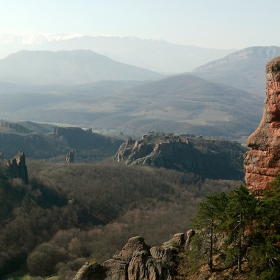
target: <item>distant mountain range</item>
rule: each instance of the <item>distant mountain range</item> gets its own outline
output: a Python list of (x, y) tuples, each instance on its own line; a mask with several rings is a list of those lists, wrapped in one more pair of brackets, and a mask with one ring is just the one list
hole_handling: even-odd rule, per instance
[(91, 128), (95, 131), (108, 134), (118, 134), (122, 132), (127, 135), (140, 135), (150, 131), (163, 131), (179, 133), (192, 133), (198, 135), (228, 137), (232, 139), (238, 139), (253, 132), (261, 119), (262, 113), (263, 98), (258, 97), (243, 91), (227, 86), (207, 81), (201, 78), (191, 75), (179, 75), (144, 84), (140, 82), (128, 81), (129, 82), (106, 81), (84, 85), (68, 86), (35, 86), (23, 86), (17, 90), (15, 86), (10, 84), (2, 84), (6, 90), (0, 91), (0, 118), (14, 120), (27, 120), (52, 123), (62, 123)]
[(0, 34), (0, 45), (8, 45), (12, 44), (27, 45), (36, 44), (34, 45), (42, 44), (48, 42), (65, 40), (69, 39), (82, 37), (84, 35), (78, 34), (56, 34), (52, 33), (50, 34), (22, 34), (18, 35), (14, 34)]
[(264, 97), (265, 95), (265, 66), (268, 61), (275, 57), (280, 55), (280, 47), (272, 46), (264, 47), (257, 46), (253, 47), (249, 47), (233, 53), (221, 59), (213, 61), (194, 69), (193, 74), (211, 81), (227, 85)]
[(194, 68), (216, 59), (221, 58), (235, 51), (234, 49), (227, 50), (223, 50), (203, 48), (196, 46), (173, 44), (160, 39), (149, 39), (145, 40), (134, 37), (104, 36), (86, 36), (78, 34), (46, 34), (24, 35), (2, 34), (0, 37), (0, 58), (3, 58), (12, 53), (22, 50), (28, 50), (32, 51), (37, 50), (60, 51), (71, 50), (90, 50), (106, 56), (112, 59), (122, 63), (133, 65), (143, 68), (162, 73), (177, 73), (190, 71)]
[(21, 51), (10, 55), (4, 59), (0, 60), (0, 81), (13, 83), (30, 85), (55, 84), (62, 84), (66, 85), (81, 84), (105, 80), (149, 80), (161, 78), (163, 75), (145, 69), (117, 62), (91, 51), (79, 50), (74, 51), (61, 51), (57, 52), (43, 51)]
[(138, 136), (149, 131), (160, 131), (180, 133), (192, 133), (198, 135), (227, 137), (233, 139), (240, 139), (247, 136), (255, 130), (262, 116), (262, 109), (265, 92), (265, 64), (272, 58), (280, 54), (280, 47), (252, 47), (231, 54), (219, 60), (214, 61), (195, 69), (191, 76), (189, 73), (164, 78), (160, 74), (141, 68), (119, 63), (101, 55), (86, 50), (52, 52), (48, 51), (22, 51), (12, 55), (0, 61), (0, 118), (11, 120), (26, 120), (74, 125), (91, 128), (95, 131), (107, 134), (117, 134), (121, 132), (125, 134)]

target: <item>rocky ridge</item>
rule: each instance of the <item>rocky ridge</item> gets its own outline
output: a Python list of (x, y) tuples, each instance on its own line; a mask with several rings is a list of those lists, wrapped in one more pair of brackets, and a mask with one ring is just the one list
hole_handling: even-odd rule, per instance
[(280, 54), (280, 47), (274, 46), (267, 46), (263, 47), (253, 46), (254, 47), (249, 47), (235, 52), (226, 56), (223, 58), (213, 61), (201, 66), (194, 69), (193, 72), (202, 71), (206, 70), (213, 67), (217, 65), (238, 61), (238, 60), (253, 59), (257, 58), (258, 59), (267, 59), (267, 60), (271, 59)]
[(260, 193), (264, 190), (269, 188), (270, 181), (271, 183), (279, 172), (280, 162), (280, 84), (280, 56), (268, 61), (266, 68), (266, 97), (264, 102), (263, 117), (257, 129), (247, 140), (247, 145), (253, 149), (247, 153), (244, 161), (245, 173), (245, 181), (249, 190)]
[(57, 161), (65, 161), (65, 156), (70, 150), (75, 150), (75, 162), (99, 161), (114, 155), (124, 140), (120, 138), (110, 137), (95, 133), (90, 129), (85, 130), (78, 127), (54, 127), (52, 133), (44, 133), (31, 131), (24, 126), (18, 123), (6, 122), (0, 122), (0, 141), (1, 151), (4, 159), (12, 158), (19, 150), (23, 150), (29, 158), (38, 159), (51, 159)]
[(114, 258), (105, 261), (102, 265), (95, 263), (86, 263), (77, 273), (73, 280), (143, 280), (172, 280), (175, 272), (176, 264), (176, 257), (189, 243), (190, 237), (194, 235), (194, 230), (189, 230), (186, 234), (187, 238), (186, 242), (184, 233), (175, 234), (171, 240), (158, 247), (151, 247), (144, 242), (144, 238), (140, 236), (130, 238), (119, 254), (112, 257)]
[(151, 132), (143, 135), (141, 139), (135, 140), (129, 138), (120, 147), (114, 158), (117, 162), (124, 162), (128, 165), (136, 165), (154, 167), (158, 168), (162, 167), (186, 172), (190, 172), (204, 177), (218, 179), (230, 179), (234, 177), (242, 179), (243, 175), (243, 156), (246, 150), (238, 143), (233, 141), (215, 140), (207, 140), (202, 137), (194, 138), (172, 134), (173, 133)]

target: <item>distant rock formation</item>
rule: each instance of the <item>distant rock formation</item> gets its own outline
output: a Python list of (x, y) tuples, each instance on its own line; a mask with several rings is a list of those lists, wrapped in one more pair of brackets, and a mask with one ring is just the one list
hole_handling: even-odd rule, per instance
[(68, 163), (73, 163), (74, 161), (75, 152), (72, 148), (66, 156), (65, 162)]
[(18, 123), (14, 122), (8, 122), (4, 121), (6, 122), (0, 122), (0, 127), (7, 128), (8, 128), (16, 132), (25, 134), (27, 133), (31, 133), (31, 131), (25, 127), (23, 126)]
[(70, 136), (91, 135), (92, 133), (92, 129), (89, 129), (85, 130), (79, 127), (55, 127), (54, 130), (54, 135), (57, 137), (66, 136)]
[(173, 169), (185, 172), (191, 172), (204, 177), (216, 179), (242, 179), (244, 175), (243, 170), (243, 161), (246, 150), (238, 142), (219, 140), (208, 140), (201, 137), (197, 138), (191, 138), (172, 134), (172, 133), (151, 132), (142, 136), (142, 139), (134, 140), (130, 138), (123, 144), (120, 147), (114, 158), (118, 162), (124, 161), (128, 165), (136, 165), (156, 167), (158, 168), (163, 167), (169, 169)]
[[(75, 150), (74, 162), (83, 162), (100, 161), (115, 155), (119, 147), (124, 141), (123, 139), (115, 137), (111, 137), (92, 132), (92, 129), (84, 129), (76, 127), (57, 127), (49, 126), (45, 132), (26, 132), (25, 127), (20, 125), (11, 127), (9, 123), (3, 122), (4, 127), (2, 127), (0, 122), (0, 151), (3, 152), (3, 157), (6, 159), (10, 159), (14, 157), (19, 150), (23, 150), (31, 158), (44, 160), (49, 159), (62, 162), (65, 161), (65, 156), (71, 149)], [(45, 130), (45, 126), (40, 124), (31, 124), (29, 129), (32, 129)], [(50, 134), (49, 130), (54, 130), (54, 132)]]
[(26, 165), (25, 160), (25, 156), (23, 151), (19, 151), (15, 158), (11, 160), (8, 160), (7, 164), (8, 168), (8, 176), (11, 178), (20, 178), (26, 184), (28, 184), (28, 174)]
[(260, 193), (264, 190), (269, 188), (269, 183), (272, 182), (279, 171), (280, 167), (280, 56), (268, 62), (266, 68), (266, 97), (264, 103), (263, 117), (257, 129), (247, 140), (247, 145), (253, 149), (247, 153), (244, 161), (245, 173), (245, 181), (249, 190)]
[(179, 252), (184, 250), (185, 240), (183, 232), (178, 234), (175, 234), (173, 238), (159, 247), (151, 247), (145, 243), (143, 237), (138, 236), (130, 238), (119, 254), (112, 257), (114, 258), (105, 261), (102, 265), (95, 263), (86, 263), (77, 273), (73, 280), (110, 280), (114, 279), (123, 280), (171, 280), (174, 273), (176, 262), (173, 262), (173, 266), (170, 264), (176, 257)]

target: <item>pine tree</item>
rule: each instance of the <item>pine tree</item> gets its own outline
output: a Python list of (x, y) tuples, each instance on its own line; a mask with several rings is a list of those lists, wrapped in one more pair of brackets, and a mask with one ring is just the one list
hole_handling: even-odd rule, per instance
[(214, 249), (216, 249), (214, 245), (214, 240), (215, 236), (219, 231), (219, 229), (225, 217), (225, 210), (227, 203), (227, 198), (224, 192), (219, 194), (210, 194), (204, 201), (200, 202), (198, 208), (196, 216), (192, 220), (192, 226), (197, 229), (201, 230), (201, 235), (205, 238), (194, 239), (196, 243), (196, 247), (199, 248), (201, 254), (207, 257), (209, 269), (211, 274), (213, 271), (213, 257)]
[(277, 279), (280, 274), (280, 198), (280, 176), (279, 174), (271, 184), (270, 190), (269, 188), (258, 201), (258, 205), (256, 209), (255, 224), (254, 223), (252, 243), (250, 251), (248, 255), (251, 267), (252, 267), (252, 279), (258, 278), (259, 279), (268, 279), (272, 280)]
[(232, 191), (228, 195), (228, 203), (225, 211), (226, 215), (225, 223), (223, 225), (224, 230), (228, 233), (228, 237), (225, 248), (227, 256), (227, 263), (231, 265), (237, 261), (238, 275), (242, 272), (241, 268), (241, 264), (242, 258), (245, 254), (248, 246), (250, 242), (250, 236), (251, 230), (255, 216), (255, 211), (257, 204), (257, 200), (254, 194), (250, 194), (247, 188), (241, 185), (240, 187)]

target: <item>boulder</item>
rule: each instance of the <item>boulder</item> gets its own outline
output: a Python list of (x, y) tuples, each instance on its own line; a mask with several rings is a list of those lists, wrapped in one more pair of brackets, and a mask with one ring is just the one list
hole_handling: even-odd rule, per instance
[(136, 236), (129, 239), (127, 244), (123, 247), (122, 251), (116, 256), (117, 258), (126, 259), (131, 258), (135, 252), (137, 252), (144, 251), (149, 252), (150, 248), (150, 246), (146, 245), (144, 241), (144, 238), (140, 236)]
[(165, 248), (156, 246), (151, 248), (150, 251), (151, 256), (155, 259), (160, 259), (164, 260), (169, 261), (173, 258), (174, 254), (173, 250), (170, 248)]
[(91, 279), (98, 280), (103, 280), (105, 277), (105, 269), (101, 265), (96, 263), (91, 263), (93, 264), (86, 263), (86, 264), (82, 266), (82, 267), (78, 272), (73, 279), (74, 280), (87, 280)]
[(266, 70), (266, 95), (264, 103), (263, 116), (261, 121), (256, 131), (247, 139), (247, 144), (251, 149), (246, 155), (244, 162), (245, 172), (245, 181), (247, 186), (250, 191), (254, 191), (259, 194), (270, 187), (270, 183), (274, 180), (280, 169), (280, 57), (277, 57), (267, 63)]
[(176, 233), (178, 234), (174, 234), (172, 238), (168, 241), (163, 243), (162, 247), (166, 249), (170, 249), (175, 250), (183, 249), (186, 241), (184, 233)]

